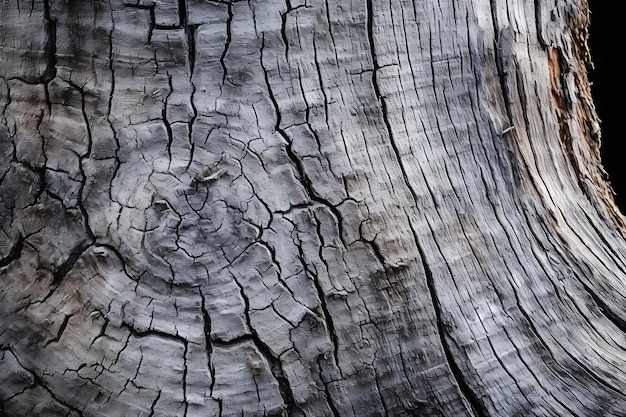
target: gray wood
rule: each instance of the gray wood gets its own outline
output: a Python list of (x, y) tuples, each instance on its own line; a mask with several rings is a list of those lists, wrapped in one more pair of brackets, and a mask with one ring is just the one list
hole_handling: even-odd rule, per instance
[(626, 416), (626, 252), (624, 219), (615, 205), (599, 156), (600, 131), (586, 74), (592, 62), (586, 44), (589, 15), (586, 0), (311, 1), (125, 0), (94, 1), (33, 0), (0, 2), (0, 415), (21, 416)]

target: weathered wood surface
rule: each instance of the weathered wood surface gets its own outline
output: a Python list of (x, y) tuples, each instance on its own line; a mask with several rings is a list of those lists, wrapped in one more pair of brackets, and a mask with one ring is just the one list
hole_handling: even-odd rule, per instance
[(626, 416), (626, 244), (599, 161), (599, 132), (586, 74), (590, 60), (586, 45), (588, 14), (585, 0), (322, 1), (113, 0), (109, 1), (0, 0), (0, 413), (9, 416), (491, 416)]

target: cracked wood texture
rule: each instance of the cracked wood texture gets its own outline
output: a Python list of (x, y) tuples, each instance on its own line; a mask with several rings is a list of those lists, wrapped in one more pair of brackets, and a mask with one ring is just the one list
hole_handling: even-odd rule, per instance
[(0, 0), (0, 415), (12, 416), (625, 416), (626, 412), (626, 260), (623, 219), (615, 207), (599, 158), (599, 128), (586, 77), (591, 60), (586, 44), (589, 15), (586, 0), (304, 0), (31, 0)]

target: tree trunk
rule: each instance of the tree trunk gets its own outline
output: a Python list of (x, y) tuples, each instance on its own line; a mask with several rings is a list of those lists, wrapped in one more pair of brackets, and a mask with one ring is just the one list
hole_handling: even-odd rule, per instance
[(623, 218), (616, 208), (599, 159), (599, 129), (586, 78), (590, 60), (586, 44), (589, 15), (586, 0), (331, 1), (213, 0), (7, 1), (0, 1), (0, 359), (0, 415), (13, 416), (622, 416), (626, 415), (626, 257)]

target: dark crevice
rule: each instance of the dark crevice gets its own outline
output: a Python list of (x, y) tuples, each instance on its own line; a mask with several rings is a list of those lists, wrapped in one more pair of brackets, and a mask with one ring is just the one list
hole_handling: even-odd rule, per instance
[(324, 374), (323, 370), (324, 368), (322, 359), (324, 358), (324, 354), (320, 354), (317, 359), (317, 364), (320, 370), (320, 376), (323, 382), (324, 388), (324, 393), (326, 397), (328, 406), (333, 414), (333, 417), (340, 417), (341, 415), (334, 400), (334, 395), (330, 391), (329, 385), (333, 382), (329, 381), (325, 381)]
[(288, 380), (283, 371), (281, 361), (279, 357), (275, 356), (270, 347), (262, 341), (251, 322), (249, 313), (250, 309), (249, 297), (245, 293), (243, 287), (233, 275), (233, 280), (239, 288), (241, 296), (244, 302), (245, 311), (244, 316), (247, 326), (251, 333), (243, 336), (251, 340), (260, 353), (268, 363), (270, 367), (270, 372), (278, 384), (280, 393), (289, 416), (300, 417), (306, 416), (296, 402)]
[[(187, 41), (188, 59), (190, 68), (190, 72), (189, 76), (190, 80), (193, 74), (195, 65), (195, 57), (196, 53), (195, 38), (196, 25), (189, 24), (187, 4), (186, 0), (178, 0), (178, 6), (180, 26), (184, 29), (186, 35)], [(195, 87), (194, 90), (195, 93)]]
[(40, 386), (49, 393), (53, 400), (70, 410), (79, 416), (84, 416), (83, 411), (62, 400), (55, 395), (51, 388), (47, 386), (39, 375), (32, 370), (23, 365), (16, 354), (14, 356), (19, 365), (31, 375), (35, 384)]
[(211, 379), (209, 387), (209, 392), (212, 397), (213, 394), (214, 386), (216, 377), (215, 376), (215, 369), (212, 362), (213, 352), (213, 344), (211, 340), (211, 321), (210, 316), (206, 308), (206, 302), (204, 294), (201, 288), (198, 289), (201, 300), (201, 310), (203, 319), (205, 342), (205, 349), (207, 356), (207, 368), (209, 372)]
[[(381, 95), (378, 84), (377, 79), (377, 71), (380, 67), (378, 62), (374, 39), (374, 24), (373, 7), (372, 0), (367, 0), (366, 4), (367, 10), (367, 33), (369, 44), (372, 61), (373, 68), (372, 75), (372, 81), (373, 87), (375, 91), (376, 97), (380, 98), (383, 113), (385, 113), (386, 104)], [(385, 120), (385, 123), (389, 129), (390, 128), (389, 124), (387, 120)]]
[(148, 10), (154, 9), (154, 4), (150, 5), (144, 4), (123, 4), (122, 6), (126, 8), (133, 9)]
[[(326, 297), (323, 290), (316, 273), (309, 268), (305, 260), (305, 255), (303, 250), (301, 244), (297, 244), (298, 252), (298, 257), (305, 272), (311, 279), (317, 292), (321, 310), (327, 327), (330, 339), (333, 345), (333, 361), (339, 372), (341, 373), (338, 360), (339, 343), (332, 316), (326, 301)], [(318, 235), (320, 232), (319, 228), (320, 224), (318, 219)], [(329, 396), (329, 403), (333, 401)]]
[(87, 176), (85, 173), (83, 163), (85, 159), (90, 157), (92, 151), (93, 141), (92, 133), (87, 110), (86, 109), (86, 101), (84, 89), (70, 82), (70, 84), (81, 93), (81, 109), (87, 133), (87, 138), (88, 140), (86, 153), (83, 155), (78, 155), (80, 161), (79, 168), (82, 178), (77, 195), (78, 201), (78, 207), (83, 218), (85, 231), (89, 239), (89, 243), (83, 244), (82, 252), (81, 253), (94, 243), (96, 239), (90, 225), (89, 214), (85, 206), (83, 197), (85, 190)]
[[(150, 44), (152, 40), (153, 33), (156, 28), (156, 23), (155, 8), (154, 6), (150, 6), (146, 9), (149, 10), (150, 19), (150, 23), (148, 37), (148, 43)], [(158, 62), (156, 59), (155, 63), (156, 61), (158, 66)]]
[(147, 416), (149, 417), (153, 417), (154, 416), (156, 404), (157, 404), (160, 398), (161, 394), (161, 390), (159, 390), (156, 397), (155, 398), (151, 405), (150, 412), (151, 413)]
[[(192, 78), (194, 72), (195, 64), (196, 49), (195, 44), (195, 37), (196, 25), (187, 25), (184, 27), (187, 37), (188, 54), (188, 58), (190, 69), (190, 78)], [(195, 88), (194, 91), (195, 93)]]
[[(326, 93), (326, 89), (322, 75), (322, 69), (318, 55), (317, 46), (315, 41), (316, 37), (314, 35), (312, 38), (313, 45), (314, 59), (315, 66), (317, 71), (317, 77), (319, 84), (319, 88), (324, 100), (325, 121), (327, 126), (329, 126), (329, 107), (328, 109), (329, 101)], [(317, 139), (317, 135), (311, 126), (311, 130)], [(307, 117), (307, 122), (309, 120)], [(308, 105), (307, 108), (308, 111)], [(319, 138), (318, 141), (319, 144)]]
[(482, 401), (473, 391), (468, 385), (462, 372), (456, 363), (455, 358), (446, 340), (447, 331), (444, 327), (443, 320), (441, 316), (440, 303), (435, 286), (433, 274), (426, 260), (425, 252), (417, 240), (417, 236), (415, 236), (417, 247), (426, 277), (428, 287), (432, 301), (441, 345), (448, 365), (461, 393), (468, 402), (472, 409), (474, 415), (481, 417), (485, 417), (490, 415)]
[(92, 244), (90, 243), (84, 243), (74, 248), (70, 253), (67, 259), (56, 268), (53, 273), (53, 280), (51, 284), (54, 287), (58, 287), (63, 279), (67, 274), (72, 269), (79, 258)]
[(45, 346), (47, 346), (52, 343), (58, 343), (61, 338), (66, 328), (70, 318), (73, 316), (71, 315), (66, 315), (58, 330), (56, 337), (46, 342)]
[[(128, 266), (126, 261), (124, 257), (119, 250), (119, 249), (112, 245), (103, 243), (96, 244), (94, 249), (97, 249), (98, 251), (107, 250), (111, 252), (117, 258), (121, 265), (124, 271), (126, 276), (133, 281), (137, 281), (138, 278), (133, 277), (132, 272)], [(97, 254), (96, 250), (93, 251)]]
[(366, 239), (363, 235), (362, 229), (363, 225), (362, 223), (359, 230), (360, 238), (363, 242), (366, 242), (370, 246), (375, 257), (380, 264), (385, 268), (389, 265), (383, 254), (379, 246), (376, 242), (376, 237), (370, 240)]
[(512, 55), (513, 33), (511, 28), (509, 27), (498, 29), (497, 26), (493, 29), (496, 30), (496, 65), (505, 107), (510, 126), (513, 126), (513, 117), (511, 107), (512, 98), (509, 86), (511, 81), (509, 80), (512, 62)]
[(226, 21), (226, 39), (222, 53), (220, 59), (221, 66), (223, 71), (223, 75), (222, 82), (225, 82), (228, 73), (226, 64), (225, 60), (228, 53), (229, 47), (232, 39), (232, 35), (231, 26), (233, 18), (232, 4), (229, 2), (227, 6), (228, 17)]
[(50, 290), (46, 296), (41, 301), (42, 303), (47, 301), (52, 296), (67, 274), (71, 271), (78, 260), (83, 254), (88, 249), (93, 245), (93, 239), (90, 241), (85, 241), (80, 244), (71, 250), (68, 258), (55, 268), (53, 272), (53, 278), (50, 284)]
[(171, 165), (172, 159), (172, 154), (171, 149), (173, 141), (173, 133), (170, 122), (167, 117), (167, 111), (168, 101), (170, 96), (174, 90), (172, 80), (172, 75), (168, 75), (168, 81), (169, 91), (164, 101), (162, 108), (162, 118), (164, 126), (165, 127), (168, 141), (167, 146), (168, 157)]
[(44, 49), (44, 54), (47, 60), (47, 66), (42, 78), (42, 83), (47, 83), (56, 77), (57, 70), (56, 66), (57, 62), (56, 57), (56, 43), (57, 39), (56, 32), (56, 18), (51, 17), (50, 12), (50, 5), (48, 0), (44, 0), (44, 21), (46, 25), (46, 43)]
[(17, 260), (21, 257), (21, 253), (23, 249), (24, 243), (24, 239), (22, 235), (18, 235), (18, 239), (11, 249), (7, 257), (0, 259), (0, 268), (4, 267)]
[(287, 15), (289, 12), (291, 8), (290, 2), (287, 0), (287, 11), (283, 13), (280, 14), (281, 18), (281, 37), (285, 47), (285, 58), (288, 62), (289, 61), (288, 57), (289, 53), (289, 42), (287, 38), (286, 29), (287, 19)]
[(187, 361), (188, 349), (188, 344), (186, 339), (183, 344), (184, 348), (183, 357), (183, 363), (182, 386), (183, 392), (184, 414), (182, 415), (186, 416), (188, 411), (189, 404), (187, 396), (187, 385), (188, 365)]
[(154, 24), (153, 29), (160, 30), (172, 30), (179, 29), (182, 28), (178, 25), (168, 25)]
[[(52, 103), (51, 101), (49, 88), (47, 82), (44, 86), (44, 93), (46, 104), (46, 108), (48, 112), (48, 113), (49, 118), (52, 114)], [(39, 132), (39, 128), (41, 125), (42, 120), (43, 116), (43, 112), (42, 112), (39, 120), (38, 121), (37, 131)]]
[(279, 106), (270, 83), (268, 70), (263, 63), (264, 58), (265, 38), (262, 36), (261, 53), (261, 65), (264, 72), (265, 81), (269, 97), (272, 103), (275, 113), (276, 121), (274, 129), (285, 141), (285, 150), (288, 156), (293, 163), (297, 171), (298, 177), (301, 183), (310, 199), (327, 207), (335, 218), (339, 238), (343, 241), (344, 236), (343, 229), (343, 220), (340, 211), (331, 202), (319, 195), (313, 188), (311, 179), (306, 172), (303, 162), (295, 153), (292, 146), (292, 140), (281, 126), (282, 117)]
[[(367, 0), (366, 4), (367, 12), (367, 32), (371, 56), (373, 65), (372, 78), (372, 84), (375, 95), (379, 102), (383, 120), (388, 136), (389, 143), (392, 149), (402, 176), (403, 183), (411, 196), (415, 207), (420, 207), (419, 198), (411, 184), (409, 177), (401, 157), (401, 153), (399, 150), (395, 140), (385, 97), (381, 93), (377, 77), (380, 69), (386, 67), (380, 65), (378, 61), (378, 56), (375, 45), (374, 32), (374, 17), (373, 4), (372, 0)], [(376, 242), (375, 244), (375, 238), (368, 242), (377, 258), (385, 268), (395, 265), (393, 261), (387, 261)], [(434, 67), (432, 75), (433, 89), (436, 85)], [(432, 42), (431, 44), (430, 50), (431, 58), (431, 66), (433, 61)]]
[[(109, 322), (100, 311), (96, 311), (102, 318), (103, 316), (104, 323), (100, 329), (99, 333), (96, 336), (92, 341), (89, 346), (90, 347), (99, 339), (106, 336), (106, 331), (109, 325)], [(92, 319), (94, 317), (94, 313), (92, 313), (91, 315)]]
[(274, 356), (273, 355), (269, 347), (262, 342), (253, 328), (251, 328), (254, 343), (264, 357), (269, 363), (271, 372), (273, 376), (278, 383), (280, 393), (287, 408), (288, 415), (295, 417), (305, 416), (305, 414), (295, 401), (289, 382), (283, 371), (280, 359)]
[[(383, 68), (390, 65), (380, 65), (375, 45), (374, 32), (374, 14), (372, 0), (367, 0), (366, 4), (367, 12), (367, 32), (373, 68), (372, 75), (372, 85), (374, 93), (380, 104), (380, 109), (382, 114), (382, 118), (387, 131), (389, 142), (395, 154), (398, 165), (403, 177), (404, 182), (415, 203), (419, 201), (415, 192), (411, 186), (406, 170), (400, 156), (401, 154), (394, 139), (393, 131), (385, 98), (381, 93), (378, 81), (378, 71)], [(436, 84), (433, 78), (433, 86)]]
[(187, 4), (186, 0), (178, 0), (179, 23), (180, 26), (184, 28), (188, 25), (188, 19)]
[(251, 335), (247, 333), (239, 336), (237, 336), (231, 339), (225, 340), (221, 338), (212, 339), (212, 344), (215, 346), (222, 347), (226, 347), (245, 342), (246, 341), (252, 341), (253, 339)]
[(145, 338), (145, 337), (154, 336), (173, 341), (183, 344), (183, 346), (187, 347), (187, 340), (183, 337), (177, 334), (171, 334), (160, 330), (152, 329), (141, 331), (136, 329), (130, 325), (124, 322), (121, 326), (128, 330), (132, 336), (138, 339)]
[[(535, 22), (535, 26), (536, 32), (538, 36), (538, 42), (544, 50), (548, 46), (549, 46), (544, 37), (544, 30), (543, 25), (544, 23), (542, 17), (542, 0), (534, 0)], [(492, 5), (492, 14), (493, 12), (493, 3)]]
[(147, 11), (149, 12), (149, 18), (150, 18), (148, 34), (148, 43), (152, 42), (151, 41), (153, 32), (156, 27), (155, 8), (154, 4), (150, 5), (138, 4), (123, 4), (123, 7), (131, 9), (137, 9)]
[[(626, 334), (626, 321), (612, 310), (602, 298), (587, 284), (581, 279), (580, 282), (586, 291), (592, 298), (600, 310), (610, 322), (611, 321), (619, 330)], [(613, 251), (611, 246), (593, 223), (588, 215), (586, 215), (587, 219), (601, 240), (605, 248), (609, 248), (610, 252), (609, 257), (614, 259), (616, 263), (618, 263), (619, 255)], [(605, 264), (604, 266), (608, 268)]]
[(600, 310), (606, 317), (610, 321), (618, 328), (621, 332), (626, 334), (626, 322), (620, 317), (613, 312), (602, 299), (599, 295), (594, 292), (587, 284), (581, 283), (587, 292), (592, 298)]

